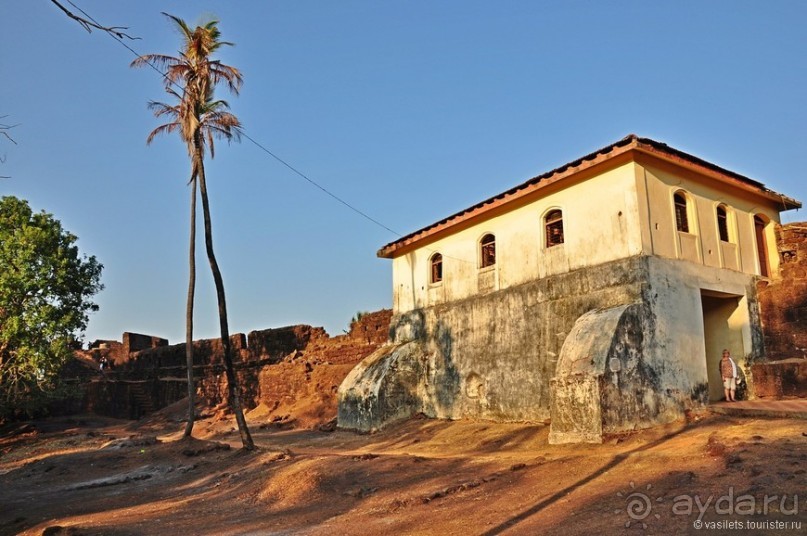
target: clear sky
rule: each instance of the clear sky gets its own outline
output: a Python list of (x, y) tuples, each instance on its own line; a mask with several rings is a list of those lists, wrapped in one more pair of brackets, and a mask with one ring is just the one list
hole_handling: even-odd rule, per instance
[[(240, 97), (223, 94), (249, 135), (326, 188), (403, 235), (632, 133), (653, 138), (762, 182), (774, 190), (807, 202), (804, 159), (807, 150), (807, 2), (801, 1), (448, 1), (130, 1), (72, 0), (102, 24), (127, 26), (141, 40), (126, 42), (139, 53), (176, 53), (181, 40), (161, 10), (195, 23), (205, 13), (219, 17), (223, 38), (237, 45), (222, 50), (221, 61), (242, 69), (245, 80)], [(144, 332), (179, 342), (184, 338), (189, 193), (187, 153), (178, 138), (163, 137), (146, 147), (145, 137), (159, 123), (146, 109), (147, 100), (165, 100), (159, 76), (149, 69), (129, 69), (133, 54), (101, 31), (88, 34), (47, 0), (4, 0), (0, 5), (0, 109), (18, 145), (0, 139), (0, 176), (0, 195), (16, 195), (49, 212), (80, 237), (79, 247), (105, 264), (99, 312), (92, 316), (86, 339), (118, 339), (123, 331)], [(244, 139), (240, 144), (217, 143), (216, 158), (208, 164), (215, 244), (227, 291), (231, 333), (301, 323), (323, 326), (338, 335), (355, 312), (391, 306), (391, 261), (375, 258), (376, 249), (398, 237), (343, 207)], [(215, 296), (203, 249), (198, 253), (197, 338), (217, 336)], [(803, 211), (783, 213), (784, 221), (806, 220)]]

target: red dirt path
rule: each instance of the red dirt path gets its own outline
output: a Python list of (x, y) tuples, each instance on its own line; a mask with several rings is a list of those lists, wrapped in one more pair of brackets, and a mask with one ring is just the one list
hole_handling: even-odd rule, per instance
[[(251, 424), (258, 452), (241, 452), (231, 421), (204, 419), (197, 424), (194, 441), (178, 441), (179, 416), (164, 412), (148, 420), (134, 423), (91, 416), (38, 422), (0, 430), (0, 534), (106, 535), (175, 534), (459, 534), (695, 534), (693, 523), (801, 523), (801, 529), (787, 527), (781, 531), (712, 529), (709, 534), (804, 534), (807, 528), (807, 422), (795, 419), (749, 419), (705, 413), (691, 420), (610, 439), (602, 445), (549, 446), (547, 425), (414, 419), (373, 435), (288, 429), (253, 420)], [(768, 506), (767, 514), (744, 515), (748, 510), (726, 514), (716, 510), (714, 501), (722, 497), (724, 509), (742, 495), (752, 497), (761, 511), (765, 497), (778, 496)], [(695, 497), (703, 503), (713, 498), (700, 520)], [(693, 500), (693, 513), (682, 512), (683, 496)], [(798, 513), (790, 513), (796, 499)]]

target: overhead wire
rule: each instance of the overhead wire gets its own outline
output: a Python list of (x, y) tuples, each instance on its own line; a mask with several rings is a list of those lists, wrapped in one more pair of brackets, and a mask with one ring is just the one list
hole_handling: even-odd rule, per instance
[[(364, 212), (332, 192), (305, 174), (247, 134), (243, 128), (235, 127), (239, 135), (245, 138), (259, 149), (267, 154), (298, 176), (341, 204), (374, 224), (399, 237), (403, 235)], [(184, 91), (184, 87), (169, 78), (168, 73), (163, 71), (149, 61), (145, 63), (159, 74), (169, 84), (178, 89), (180, 94)], [(105, 32), (111, 37), (132, 53), (136, 58), (144, 56), (135, 50), (114, 33)], [(72, 6), (94, 23), (101, 26), (98, 21), (71, 0), (65, 0)], [(463, 262), (475, 264), (476, 262), (440, 253), (445, 257)], [(425, 247), (423, 249), (433, 254), (438, 251)]]

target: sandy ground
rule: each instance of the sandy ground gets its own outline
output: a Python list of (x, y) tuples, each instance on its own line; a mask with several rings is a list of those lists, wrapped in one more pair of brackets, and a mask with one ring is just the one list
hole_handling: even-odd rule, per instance
[(746, 419), (703, 413), (683, 422), (612, 438), (600, 445), (552, 446), (547, 444), (548, 426), (470, 421), (450, 422), (416, 418), (370, 436), (338, 431), (284, 429), (284, 425), (251, 421), (257, 452), (243, 452), (231, 420), (202, 419), (196, 426), (193, 441), (177, 441), (181, 415), (168, 411), (135, 423), (88, 415), (17, 425), (0, 430), (0, 534), (98, 535), (183, 534), (308, 534), (445, 534), (450, 535), (533, 534), (807, 534), (807, 421), (792, 419)]

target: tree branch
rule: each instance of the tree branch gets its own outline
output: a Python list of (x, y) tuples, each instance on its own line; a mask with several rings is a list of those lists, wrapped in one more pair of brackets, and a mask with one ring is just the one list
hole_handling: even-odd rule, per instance
[[(17, 143), (8, 133), (7, 131), (19, 125), (18, 124), (12, 125), (8, 125), (4, 123), (0, 123), (0, 133), (4, 136), (10, 141), (16, 145)], [(4, 119), (9, 116), (5, 115), (0, 117), (0, 119)]]
[(78, 22), (90, 34), (94, 28), (108, 33), (119, 39), (127, 39), (134, 40), (141, 39), (138, 37), (134, 37), (122, 31), (123, 30), (128, 30), (128, 27), (118, 26), (112, 26), (106, 27), (99, 24), (79, 8), (76, 8), (89, 18), (86, 18), (76, 15), (63, 6), (58, 0), (51, 0), (51, 2), (64, 12), (68, 17)]
[[(17, 146), (17, 142), (9, 135), (7, 131), (19, 125), (8, 125), (0, 122), (0, 134), (13, 143)], [(0, 164), (4, 164), (6, 160), (5, 154), (4, 156), (0, 156)], [(0, 175), (0, 179), (10, 178), (10, 176), (6, 176)], [(0, 119), (4, 119), (7, 115), (5, 116), (0, 116)]]

